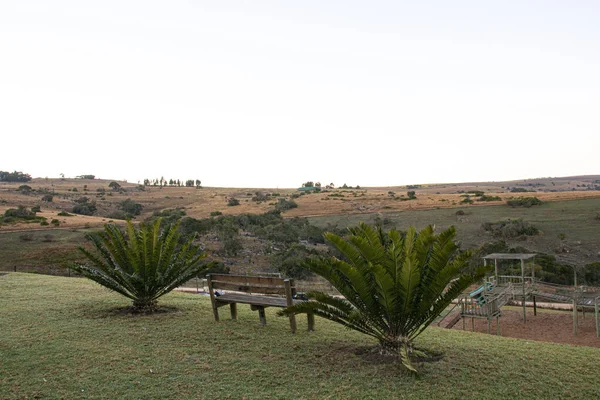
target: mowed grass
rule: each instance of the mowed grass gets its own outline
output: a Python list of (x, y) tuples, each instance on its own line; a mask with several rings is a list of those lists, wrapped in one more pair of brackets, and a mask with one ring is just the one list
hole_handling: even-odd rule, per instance
[(418, 346), (444, 352), (442, 361), (419, 365), (420, 377), (416, 378), (405, 373), (399, 365), (375, 363), (355, 353), (375, 343), (367, 337), (347, 330), (317, 317), (316, 332), (306, 332), (306, 320), (299, 317), (299, 331), (296, 335), (290, 333), (287, 319), (275, 316), (275, 309), (267, 312), (268, 326), (259, 326), (257, 314), (240, 305), (238, 322), (228, 320), (228, 309), (221, 308), (222, 322), (214, 323), (209, 298), (193, 294), (171, 293), (160, 302), (176, 311), (148, 316), (122, 315), (114, 310), (128, 304), (126, 300), (84, 279), (14, 273), (0, 276), (0, 398), (12, 399), (27, 398), (102, 398), (153, 399), (164, 398), (239, 399), (340, 398), (363, 399), (437, 399), (506, 399), (510, 398), (531, 399), (594, 399), (600, 397), (600, 387), (596, 376), (600, 355), (600, 349), (524, 341), (474, 333), (430, 328), (418, 339)]

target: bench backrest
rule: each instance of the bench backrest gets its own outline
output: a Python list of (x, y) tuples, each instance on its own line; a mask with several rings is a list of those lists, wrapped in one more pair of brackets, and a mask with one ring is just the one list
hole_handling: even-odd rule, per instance
[(242, 275), (218, 274), (209, 274), (207, 277), (209, 288), (235, 291), (249, 293), (255, 293), (275, 295), (286, 295), (285, 283), (289, 280), (292, 296), (296, 294), (296, 290), (293, 279), (285, 279), (273, 277), (250, 276)]

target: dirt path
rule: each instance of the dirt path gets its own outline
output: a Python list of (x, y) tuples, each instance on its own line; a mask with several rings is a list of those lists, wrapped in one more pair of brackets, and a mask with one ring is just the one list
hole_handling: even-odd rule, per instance
[[(521, 309), (504, 309), (500, 321), (501, 336), (523, 339), (568, 344), (580, 345), (600, 348), (600, 339), (596, 335), (594, 313), (586, 312), (584, 320), (582, 313), (579, 314), (578, 336), (573, 335), (573, 316), (572, 311), (538, 310), (537, 316), (533, 316), (533, 309), (527, 309), (527, 322), (523, 323), (523, 314)], [(475, 319), (475, 332), (487, 333), (487, 321), (483, 319)], [(467, 330), (471, 330), (471, 320), (467, 318), (465, 324)], [(460, 321), (452, 328), (462, 330), (463, 325)], [(492, 320), (492, 334), (496, 333), (496, 323)]]

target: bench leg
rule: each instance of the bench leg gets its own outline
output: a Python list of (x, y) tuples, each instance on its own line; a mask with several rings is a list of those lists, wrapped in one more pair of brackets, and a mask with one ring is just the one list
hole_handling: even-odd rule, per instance
[(214, 302), (212, 305), (215, 321), (219, 322), (219, 317), (218, 308), (216, 304)]
[(294, 333), (295, 333), (297, 328), (295, 316), (294, 314), (290, 314), (289, 318), (290, 322), (291, 332)]
[(308, 331), (314, 331), (314, 326), (315, 322), (314, 318), (314, 314), (310, 313), (307, 314), (308, 326)]
[(265, 324), (266, 326), (266, 318), (265, 311), (264, 307), (257, 307), (260, 321), (260, 324), (264, 326)]
[(237, 304), (235, 303), (230, 303), (230, 307), (231, 319), (233, 320), (237, 320)]

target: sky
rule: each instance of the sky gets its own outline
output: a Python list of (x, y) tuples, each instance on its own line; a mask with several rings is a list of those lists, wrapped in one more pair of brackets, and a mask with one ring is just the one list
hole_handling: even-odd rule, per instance
[(94, 174), (98, 178), (142, 181), (146, 178), (200, 179), (204, 186), (294, 188), (308, 180), (338, 185), (385, 186), (425, 183), (492, 181), (600, 173), (600, 2), (594, 1), (310, 1), (52, 1), (0, 1), (0, 170), (23, 171), (37, 178)]

